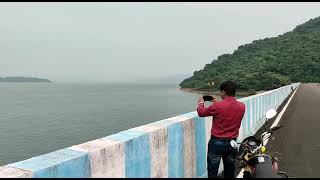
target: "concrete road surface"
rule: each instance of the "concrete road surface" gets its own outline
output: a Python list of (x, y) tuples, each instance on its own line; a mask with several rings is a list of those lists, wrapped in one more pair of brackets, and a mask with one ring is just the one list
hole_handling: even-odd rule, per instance
[(301, 84), (282, 117), (279, 123), (284, 126), (273, 134), (274, 139), (270, 139), (267, 145), (267, 152), (273, 152), (279, 159), (279, 166), (280, 170), (285, 171), (291, 177), (296, 177), (300, 178), (305, 177), (320, 177), (320, 84)]

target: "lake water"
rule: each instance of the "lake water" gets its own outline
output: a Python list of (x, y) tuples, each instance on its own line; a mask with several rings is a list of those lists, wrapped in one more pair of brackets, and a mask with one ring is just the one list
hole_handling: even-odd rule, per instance
[(88, 141), (116, 133), (123, 130), (142, 125), (195, 110), (196, 101), (199, 95), (180, 91), (176, 84), (70, 84), (48, 83), (0, 83), (0, 165), (6, 164), (22, 160)]
[(116, 133), (120, 131), (146, 124), (193, 111), (195, 111), (197, 100), (200, 95), (186, 92), (180, 91), (177, 84), (76, 84), (42, 83), (0, 83), (0, 165), (11, 163), (37, 156), (73, 145), (82, 143)]

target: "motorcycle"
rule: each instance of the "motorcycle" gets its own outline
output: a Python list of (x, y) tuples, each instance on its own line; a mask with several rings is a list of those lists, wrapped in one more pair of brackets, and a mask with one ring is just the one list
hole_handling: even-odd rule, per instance
[[(241, 163), (244, 170), (243, 173), (243, 178), (288, 178), (288, 175), (284, 172), (279, 171), (278, 168), (277, 158), (266, 153), (266, 144), (271, 135), (278, 129), (282, 127), (280, 124), (269, 129), (266, 128), (265, 124), (263, 125), (265, 132), (261, 134), (260, 139), (253, 136), (250, 136), (246, 138), (240, 143), (239, 152), (237, 159)], [(275, 109), (270, 109), (266, 114), (266, 121), (274, 117), (277, 113)]]

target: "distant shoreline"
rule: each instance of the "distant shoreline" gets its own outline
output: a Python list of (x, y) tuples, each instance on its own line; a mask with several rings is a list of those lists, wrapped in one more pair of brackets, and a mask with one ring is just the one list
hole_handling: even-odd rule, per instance
[[(199, 90), (197, 90), (193, 88), (180, 88), (181, 91), (192, 93), (201, 94), (212, 94), (215, 92), (211, 91)], [(216, 91), (215, 93), (217, 93)]]
[[(193, 88), (180, 88), (180, 90), (185, 92), (192, 93), (200, 94), (202, 95), (213, 94), (215, 93), (217, 95), (221, 92), (217, 91), (211, 91), (201, 90), (197, 90)], [(250, 96), (249, 92), (245, 91), (237, 91), (236, 94), (236, 96), (244, 96), (242, 97)], [(264, 92), (265, 91), (258, 91), (260, 92), (256, 92), (256, 94)]]
[(37, 82), (35, 83), (42, 82), (47, 82), (51, 83), (53, 82), (47, 79), (38, 78), (28, 77), (6, 77), (4, 78), (0, 77), (0, 84), (1, 82), (4, 83), (15, 83), (30, 82)]

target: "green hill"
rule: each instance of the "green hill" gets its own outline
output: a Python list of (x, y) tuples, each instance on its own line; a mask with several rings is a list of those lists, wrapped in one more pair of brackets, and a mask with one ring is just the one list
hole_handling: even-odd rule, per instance
[[(195, 71), (191, 77), (183, 80), (180, 84), (180, 88), (189, 88), (201, 90), (217, 89), (221, 82), (227, 80), (234, 80), (238, 85), (240, 90), (247, 91), (252, 91), (269, 90), (295, 82), (320, 82), (320, 17), (311, 19), (305, 23), (297, 26), (294, 30), (275, 37), (256, 40), (249, 44), (239, 46), (232, 54), (223, 54), (209, 64), (206, 64), (203, 70)], [(207, 83), (214, 81), (214, 88)], [(215, 73), (215, 78), (213, 78)]]

